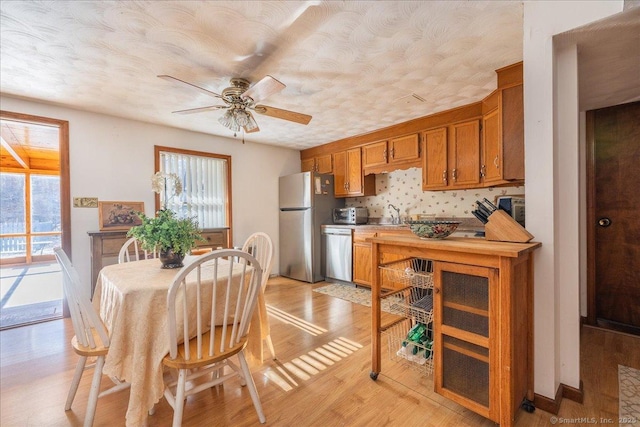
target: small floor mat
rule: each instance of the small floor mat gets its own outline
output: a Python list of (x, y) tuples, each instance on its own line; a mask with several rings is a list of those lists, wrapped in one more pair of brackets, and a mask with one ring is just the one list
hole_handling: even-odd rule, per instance
[[(330, 284), (313, 289), (313, 291), (352, 302), (358, 304), (369, 307), (371, 307), (371, 290), (369, 289), (340, 284)], [(381, 309), (386, 312), (399, 315), (403, 315), (403, 312), (397, 310), (392, 307), (392, 301), (390, 301), (383, 299), (381, 305)]]
[(622, 365), (618, 365), (619, 399), (619, 426), (640, 426), (640, 370)]

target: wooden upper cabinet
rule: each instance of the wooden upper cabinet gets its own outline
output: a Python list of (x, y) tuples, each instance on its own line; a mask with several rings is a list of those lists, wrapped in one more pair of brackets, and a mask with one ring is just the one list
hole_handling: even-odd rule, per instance
[(483, 103), (488, 106), (488, 111), (483, 114), (482, 144), (482, 165), (481, 169), (484, 186), (502, 185), (507, 184), (511, 185), (522, 183), (524, 179), (524, 133), (523, 88), (522, 84), (495, 91)]
[(320, 156), (301, 160), (301, 168), (302, 172), (312, 171), (317, 172), (323, 174), (333, 174), (333, 168), (332, 155), (330, 154)]
[(363, 173), (362, 164), (362, 156), (360, 148), (355, 148), (333, 154), (333, 164), (335, 195), (337, 197), (351, 197), (375, 195), (375, 175), (365, 177)]
[(389, 140), (390, 162), (399, 162), (417, 160), (420, 158), (420, 151), (419, 136), (417, 133)]
[(332, 155), (329, 154), (321, 156), (315, 158), (316, 166), (316, 172), (323, 174), (332, 174), (333, 170)]
[(450, 169), (449, 180), (451, 186), (465, 186), (463, 187), (476, 186), (480, 183), (480, 124), (479, 120), (474, 120), (452, 125), (450, 135), (449, 165)]
[(390, 172), (397, 169), (403, 169), (420, 166), (420, 152), (419, 133), (408, 135), (365, 145), (362, 149), (363, 153), (363, 161), (362, 163), (365, 175), (373, 173), (383, 173)]
[(448, 185), (448, 176), (447, 149), (448, 145), (447, 138), (447, 128), (443, 127), (424, 132), (423, 135), (424, 153), (422, 165), (422, 186), (423, 190), (439, 189)]
[(306, 172), (315, 171), (315, 158), (312, 158), (308, 159), (302, 159), (301, 162), (301, 170), (302, 172)]
[(467, 188), (478, 187), (480, 182), (480, 123), (478, 119), (465, 122), (457, 123), (450, 126), (428, 130), (423, 133), (424, 153), (422, 164), (422, 190), (439, 190), (455, 188)]
[(378, 166), (383, 166), (387, 164), (388, 151), (387, 148), (387, 141), (378, 142), (366, 145), (362, 148), (363, 158), (363, 163), (362, 161), (363, 168), (366, 168)]

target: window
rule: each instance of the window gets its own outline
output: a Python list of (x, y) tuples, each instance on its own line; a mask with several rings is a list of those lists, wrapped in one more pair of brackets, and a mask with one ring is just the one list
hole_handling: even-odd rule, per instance
[(231, 226), (231, 184), (231, 157), (223, 155), (164, 147), (155, 146), (156, 171), (177, 174), (183, 187), (180, 195), (165, 198), (161, 193), (156, 199), (156, 207), (165, 206), (183, 217), (195, 217), (202, 229), (218, 228)]

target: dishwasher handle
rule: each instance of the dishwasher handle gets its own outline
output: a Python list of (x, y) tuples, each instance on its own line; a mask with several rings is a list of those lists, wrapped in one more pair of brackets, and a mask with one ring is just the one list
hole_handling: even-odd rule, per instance
[(323, 229), (322, 234), (327, 235), (351, 235), (352, 231), (351, 229), (347, 228), (327, 228)]

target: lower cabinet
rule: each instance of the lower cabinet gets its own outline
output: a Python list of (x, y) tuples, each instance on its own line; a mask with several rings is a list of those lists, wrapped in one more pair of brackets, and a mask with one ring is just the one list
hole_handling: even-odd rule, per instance
[[(530, 381), (532, 364), (528, 325), (532, 315), (529, 285), (526, 280), (528, 262), (523, 262), (509, 268), (493, 268), (447, 262), (434, 262), (434, 355), (435, 367), (434, 386), (436, 392), (501, 425), (511, 425), (520, 406), (528, 410), (534, 406), (527, 398), (532, 385)], [(518, 284), (500, 279), (502, 274), (509, 276)]]
[[(355, 228), (353, 236), (353, 282), (359, 285), (372, 287), (372, 244), (365, 239), (379, 236), (402, 235), (412, 235), (411, 231), (407, 229), (401, 229), (390, 231), (359, 230)], [(383, 262), (388, 263), (405, 258), (407, 256), (390, 253), (385, 253), (383, 256)], [(382, 287), (386, 289), (395, 289), (399, 287), (398, 283), (383, 277), (382, 283)]]
[(498, 412), (497, 399), (491, 399), (490, 391), (498, 388), (498, 377), (491, 368), (497, 366), (497, 357), (499, 350), (499, 340), (489, 338), (496, 335), (496, 313), (491, 313), (490, 308), (496, 308), (497, 270), (483, 267), (446, 263), (436, 263), (435, 270), (436, 291), (435, 296), (436, 316), (434, 328), (436, 347), (436, 375), (434, 381), (436, 392), (461, 404), (490, 419), (497, 420)]
[(353, 283), (370, 287), (372, 280), (372, 261), (372, 248), (370, 243), (366, 241), (367, 238), (376, 237), (377, 233), (372, 231), (359, 231), (354, 229), (353, 248)]

